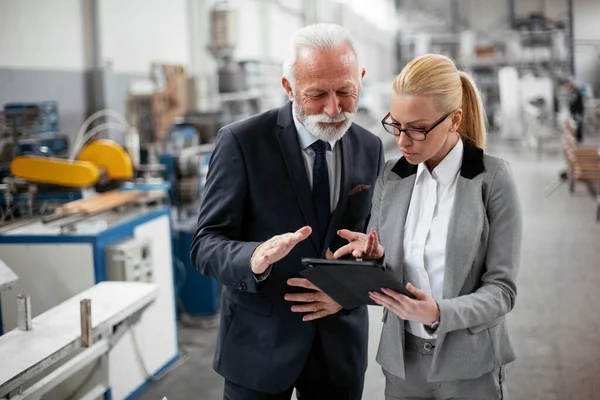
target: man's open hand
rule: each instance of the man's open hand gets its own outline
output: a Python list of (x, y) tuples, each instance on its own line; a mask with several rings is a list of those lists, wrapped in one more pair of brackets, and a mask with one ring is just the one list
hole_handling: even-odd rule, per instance
[(293, 233), (288, 233), (275, 236), (258, 246), (255, 250), (250, 262), (252, 271), (255, 274), (259, 275), (265, 272), (271, 264), (279, 261), (289, 254), (290, 251), (299, 243), (309, 237), (312, 232), (311, 226), (306, 226)]

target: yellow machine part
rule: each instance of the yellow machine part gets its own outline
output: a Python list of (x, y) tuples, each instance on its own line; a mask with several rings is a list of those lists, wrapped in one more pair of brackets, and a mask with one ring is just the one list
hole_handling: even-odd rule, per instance
[(94, 141), (83, 148), (79, 154), (78, 160), (89, 162), (104, 170), (110, 179), (120, 180), (132, 178), (134, 174), (132, 162), (128, 153), (119, 145), (112, 141), (103, 139)]
[(92, 163), (85, 161), (71, 161), (60, 159), (32, 156), (20, 156), (14, 158), (11, 164), (11, 173), (15, 176), (29, 181), (43, 183), (72, 187), (85, 187), (93, 185), (98, 181), (100, 174), (98, 167)]

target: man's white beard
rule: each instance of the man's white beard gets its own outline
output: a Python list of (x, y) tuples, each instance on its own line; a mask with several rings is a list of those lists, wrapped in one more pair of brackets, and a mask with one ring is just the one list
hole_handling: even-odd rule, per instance
[[(311, 133), (318, 139), (329, 142), (330, 141), (336, 141), (342, 138), (351, 125), (356, 114), (358, 106), (351, 112), (343, 112), (336, 117), (332, 117), (326, 114), (320, 114), (307, 116), (297, 98), (296, 98), (293, 104), (295, 114), (299, 120), (307, 129)], [(343, 122), (340, 126), (332, 126), (322, 125), (322, 123), (338, 123)]]

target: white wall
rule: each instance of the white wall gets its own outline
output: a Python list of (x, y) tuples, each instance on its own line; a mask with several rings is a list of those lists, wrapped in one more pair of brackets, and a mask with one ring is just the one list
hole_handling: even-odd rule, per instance
[[(92, 67), (91, 48), (91, 2), (87, 0), (0, 0), (0, 68), (31, 69), (81, 71)], [(101, 64), (117, 73), (147, 73), (152, 62), (178, 63), (189, 66), (191, 57), (188, 6), (188, 0), (98, 0)]]
[(82, 71), (85, 67), (84, 30), (83, 18), (84, 10), (84, 1), (68, 0), (1, 0), (0, 5), (0, 68), (29, 69), (53, 69)]
[(106, 68), (115, 73), (132, 74), (148, 74), (151, 63), (155, 62), (181, 64), (188, 67), (191, 59), (188, 24), (189, 24), (187, 0), (99, 0), (100, 41), (101, 55), (101, 61)]
[(240, 60), (245, 60), (249, 59), (260, 60), (282, 61), (286, 54), (288, 41), (292, 33), (303, 26), (301, 2), (295, 0), (282, 2), (286, 7), (282, 8), (277, 3), (263, 0), (240, 0), (237, 2), (238, 8), (237, 47), (235, 51), (235, 57)]
[(600, 1), (596, 0), (576, 0), (574, 8), (574, 17), (575, 21), (574, 26), (576, 40), (591, 40), (600, 41), (600, 31), (599, 27), (600, 21)]

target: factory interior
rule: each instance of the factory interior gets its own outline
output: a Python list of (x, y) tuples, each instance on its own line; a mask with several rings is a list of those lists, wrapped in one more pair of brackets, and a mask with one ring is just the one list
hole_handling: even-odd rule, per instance
[[(488, 127), (486, 153), (506, 160), (512, 169), (523, 212), (523, 235), (515, 307), (505, 318), (517, 358), (505, 368), (505, 397), (514, 400), (600, 400), (600, 21), (600, 0), (6, 0), (1, 0), (0, 15), (0, 399), (223, 400), (224, 378), (212, 369), (220, 321), (222, 283), (195, 270), (189, 257), (211, 159), (221, 127), (285, 105), (289, 98), (282, 86), (282, 68), (293, 32), (315, 23), (337, 23), (352, 32), (360, 65), (366, 69), (354, 122), (380, 138), (387, 161), (403, 156), (394, 138), (381, 125), (390, 108), (392, 82), (407, 63), (422, 54), (441, 53), (474, 78), (483, 101)], [(376, 357), (383, 324), (381, 306), (369, 305), (368, 360), (362, 399), (384, 400), (386, 381)]]

